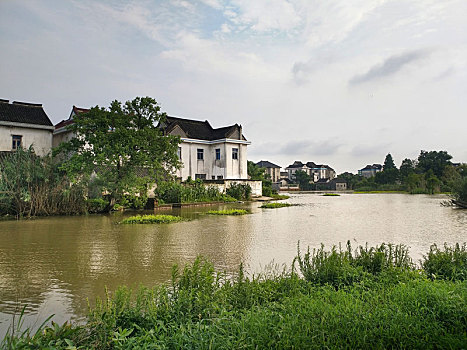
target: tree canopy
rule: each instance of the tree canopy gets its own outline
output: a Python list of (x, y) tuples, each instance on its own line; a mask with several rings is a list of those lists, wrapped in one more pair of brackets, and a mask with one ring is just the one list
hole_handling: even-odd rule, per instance
[(451, 162), (452, 156), (445, 151), (426, 151), (422, 150), (418, 158), (417, 168), (422, 172), (425, 173), (432, 169), (435, 176), (439, 178), (443, 175), (444, 170)]
[(154, 182), (160, 176), (169, 174), (180, 166), (177, 151), (180, 140), (178, 136), (164, 135), (156, 124), (166, 119), (166, 114), (161, 112), (160, 107), (152, 97), (138, 97), (123, 104), (115, 99), (107, 109), (99, 106), (91, 108), (89, 112), (79, 114), (74, 117), (74, 123), (68, 127), (76, 136), (69, 141), (61, 144), (55, 152), (64, 154), (64, 161), (61, 168), (71, 177), (80, 181), (87, 181), (93, 173), (100, 179), (105, 181), (104, 190), (110, 195), (111, 205), (125, 193), (143, 193), (147, 185)]

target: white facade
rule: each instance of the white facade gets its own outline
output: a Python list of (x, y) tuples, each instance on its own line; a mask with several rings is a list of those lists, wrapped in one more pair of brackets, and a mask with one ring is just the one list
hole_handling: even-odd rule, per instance
[(53, 126), (30, 124), (4, 121), (0, 121), (0, 151), (13, 151), (13, 137), (16, 136), (16, 137), (20, 136), (21, 142), (21, 147), (27, 149), (32, 145), (36, 154), (40, 156), (44, 156), (50, 152), (52, 147), (52, 135), (54, 128)]
[(199, 178), (207, 180), (234, 179), (248, 179), (247, 168), (247, 146), (251, 143), (244, 140), (228, 139), (212, 140), (214, 141), (182, 138), (180, 146), (182, 167), (177, 171), (177, 175), (183, 181), (187, 180), (189, 176), (193, 179)]

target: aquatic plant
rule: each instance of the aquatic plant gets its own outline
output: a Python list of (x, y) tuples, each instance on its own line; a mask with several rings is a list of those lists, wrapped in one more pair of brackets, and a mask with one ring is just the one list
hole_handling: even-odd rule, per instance
[(244, 215), (250, 213), (246, 210), (242, 209), (228, 209), (224, 210), (211, 210), (207, 212), (206, 213), (206, 214), (213, 215)]
[(166, 223), (179, 222), (184, 220), (182, 217), (169, 215), (135, 215), (137, 216), (133, 216), (126, 218), (119, 223), (124, 224), (161, 224)]
[(272, 209), (276, 208), (289, 207), (293, 205), (289, 203), (264, 203), (260, 208)]
[(275, 194), (273, 193), (269, 196), (275, 200), (283, 200), (288, 199), (291, 197), (287, 195), (285, 195)]
[(321, 196), (340, 196), (340, 194), (336, 193), (325, 193)]

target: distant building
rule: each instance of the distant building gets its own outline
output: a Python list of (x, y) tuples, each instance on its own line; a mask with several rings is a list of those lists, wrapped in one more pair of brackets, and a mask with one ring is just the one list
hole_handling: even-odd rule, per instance
[(358, 175), (368, 178), (375, 176), (376, 174), (377, 173), (382, 171), (383, 167), (381, 164), (375, 164), (371, 165), (367, 165), (362, 169), (358, 170)]
[(181, 169), (177, 170), (177, 176), (183, 181), (187, 180), (189, 176), (194, 179), (213, 180), (231, 179), (240, 180), (247, 180), (247, 146), (252, 143), (247, 141), (242, 132), (242, 126), (237, 124), (232, 125), (220, 128), (213, 128), (208, 121), (201, 121), (172, 117), (167, 117), (166, 121), (159, 125), (165, 134), (176, 135), (181, 136), (181, 142), (179, 148), (179, 157), (182, 163)]
[(89, 109), (77, 107), (73, 105), (70, 115), (67, 119), (61, 121), (55, 125), (55, 129), (53, 133), (53, 147), (57, 147), (60, 143), (69, 141), (76, 135), (66, 127), (74, 123), (73, 119), (76, 115), (89, 112)]
[(35, 104), (15, 101), (11, 103), (7, 100), (0, 100), (0, 151), (6, 152), (14, 151), (20, 147), (25, 148), (33, 147), (36, 154), (42, 157), (51, 151), (52, 143), (52, 135), (54, 128), (52, 123), (42, 107), (42, 104)]
[(296, 161), (291, 165), (289, 165), (286, 169), (288, 173), (290, 180), (295, 180), (295, 172), (299, 170), (306, 172), (312, 179), (313, 182), (317, 182), (320, 180), (324, 180), (329, 181), (336, 177), (336, 173), (333, 168), (327, 165), (322, 164), (318, 165), (313, 162), (308, 162), (304, 164), (300, 161)]
[(268, 161), (261, 161), (255, 164), (259, 167), (266, 169), (266, 175), (267, 173), (270, 177), (273, 183), (278, 182), (280, 178), (280, 166), (274, 164)]

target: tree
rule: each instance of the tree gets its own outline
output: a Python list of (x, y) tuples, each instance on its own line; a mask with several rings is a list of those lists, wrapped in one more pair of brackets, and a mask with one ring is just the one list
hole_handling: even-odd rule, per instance
[(310, 182), (312, 178), (306, 172), (301, 170), (298, 170), (294, 173), (295, 177), (295, 178), (298, 183), (301, 190), (308, 190), (309, 188)]
[(88, 181), (93, 173), (105, 182), (104, 190), (109, 194), (110, 203), (109, 209), (126, 194), (139, 194), (145, 197), (147, 190), (147, 186), (163, 175), (171, 174), (180, 164), (177, 154), (178, 146), (180, 140), (178, 136), (164, 135), (156, 124), (166, 119), (166, 114), (161, 112), (158, 103), (151, 97), (138, 97), (123, 104), (117, 100), (113, 101), (107, 109), (98, 106), (91, 108), (89, 112), (76, 115), (73, 123), (68, 127), (77, 136), (61, 145), (55, 153), (65, 153), (65, 160), (61, 167), (71, 177), (76, 181)]
[(449, 161), (453, 157), (445, 151), (431, 151), (427, 152), (422, 150), (419, 155), (418, 160), (417, 168), (420, 172), (425, 173), (431, 169), (436, 177), (440, 178), (443, 174), (445, 167), (452, 163)]
[(362, 180), (362, 176), (351, 174), (353, 173), (348, 172), (344, 172), (344, 173), (338, 175), (337, 178), (345, 180), (347, 184), (347, 188), (351, 190), (352, 189), (354, 189), (356, 184), (360, 181)]
[(247, 165), (247, 171), (248, 175), (251, 180), (257, 180), (262, 181), (262, 195), (265, 196), (271, 196), (273, 193), (272, 185), (272, 181), (269, 175), (267, 174), (266, 173), (266, 169), (260, 167), (253, 162), (248, 160)]
[(391, 154), (389, 152), (385, 158), (385, 159), (383, 167), (383, 171), (386, 171), (392, 169), (397, 169), (394, 162)]
[(415, 172), (415, 168), (414, 161), (410, 159), (407, 158), (402, 161), (399, 171), (401, 180), (404, 181), (406, 180), (409, 175)]

